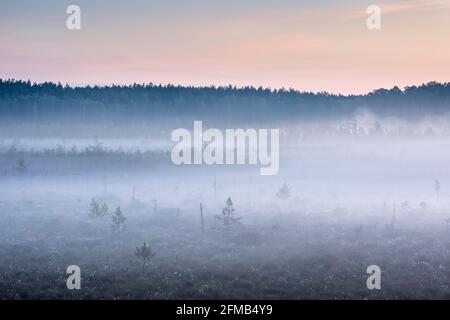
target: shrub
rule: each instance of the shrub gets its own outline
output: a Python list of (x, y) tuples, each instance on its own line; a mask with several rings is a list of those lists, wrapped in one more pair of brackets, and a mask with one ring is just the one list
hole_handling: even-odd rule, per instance
[(221, 215), (217, 215), (216, 217), (223, 225), (228, 231), (231, 226), (241, 223), (240, 222), (241, 217), (236, 217), (235, 214), (235, 210), (233, 206), (233, 203), (230, 197), (229, 197), (226, 202), (226, 207), (223, 208), (222, 213)]
[(124, 230), (125, 226), (125, 222), (127, 218), (124, 216), (119, 206), (115, 211), (112, 216), (111, 218), (112, 222), (112, 227), (113, 231), (120, 232)]
[(91, 199), (89, 214), (92, 218), (101, 218), (101, 219), (108, 215), (108, 207), (106, 203), (102, 203), (100, 206), (100, 203), (94, 198)]
[(147, 262), (149, 262), (151, 258), (155, 255), (152, 251), (151, 247), (146, 245), (145, 241), (142, 246), (136, 248), (135, 252), (135, 256), (141, 261), (142, 265), (142, 273), (145, 274)]

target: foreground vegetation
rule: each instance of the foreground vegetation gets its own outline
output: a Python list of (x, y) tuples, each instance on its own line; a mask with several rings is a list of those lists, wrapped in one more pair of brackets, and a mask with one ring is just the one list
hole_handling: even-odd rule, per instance
[[(280, 215), (276, 217), (262, 216), (255, 224), (244, 216), (243, 223), (224, 228), (214, 222), (213, 216), (207, 216), (205, 229), (202, 233), (198, 216), (186, 212), (176, 215), (170, 211), (154, 214), (150, 205), (134, 202), (125, 203), (122, 210), (127, 215), (126, 228), (120, 233), (111, 230), (111, 220), (90, 218), (87, 199), (83, 210), (67, 209), (73, 204), (66, 202), (52, 202), (50, 212), (37, 203), (1, 203), (0, 280), (0, 296), (4, 299), (56, 298), (91, 299), (166, 299), (185, 298), (189, 299), (214, 298), (249, 299), (290, 298), (349, 299), (450, 298), (448, 285), (450, 274), (450, 231), (444, 223), (409, 225), (405, 216), (417, 214), (412, 211), (403, 214), (393, 230), (388, 220), (363, 222), (344, 210), (315, 216), (300, 213)], [(380, 265), (382, 272), (382, 290), (367, 290), (366, 285), (366, 267), (372, 264)], [(70, 291), (66, 287), (66, 267), (73, 264), (79, 265), (82, 272), (82, 289)], [(150, 250), (144, 263), (137, 251)], [(64, 217), (57, 213), (65, 210)], [(7, 214), (14, 209), (15, 215)]]

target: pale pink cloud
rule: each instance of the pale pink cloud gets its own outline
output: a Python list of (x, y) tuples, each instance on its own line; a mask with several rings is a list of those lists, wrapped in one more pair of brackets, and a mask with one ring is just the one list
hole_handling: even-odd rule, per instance
[[(383, 14), (388, 14), (400, 12), (409, 12), (418, 11), (422, 12), (425, 10), (429, 11), (433, 11), (441, 9), (450, 9), (450, 0), (410, 0), (408, 1), (399, 1), (395, 3), (391, 2), (375, 2), (374, 5), (378, 5), (381, 9)], [(359, 19), (367, 17), (366, 6), (360, 10), (350, 10), (340, 11), (335, 14), (344, 18), (351, 19)]]

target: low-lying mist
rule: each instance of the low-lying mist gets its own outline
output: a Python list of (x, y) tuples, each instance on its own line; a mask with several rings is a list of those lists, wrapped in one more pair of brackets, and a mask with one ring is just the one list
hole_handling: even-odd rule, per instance
[[(42, 131), (42, 124), (10, 125), (0, 139), (0, 298), (153, 298), (157, 299), (194, 298), (448, 298), (450, 224), (450, 148), (448, 119), (425, 118), (417, 121), (378, 117), (367, 111), (357, 111), (352, 117), (323, 121), (237, 125), (236, 128), (280, 128), (280, 164), (278, 175), (260, 176), (258, 165), (173, 165), (170, 156), (170, 132), (180, 126), (159, 124), (139, 135), (131, 122), (118, 125), (112, 133), (105, 124), (92, 127), (72, 124), (67, 133), (59, 124)], [(66, 287), (66, 268), (70, 265), (79, 265), (82, 273), (82, 290), (69, 291)], [(383, 275), (382, 290), (368, 290), (366, 268), (370, 265), (379, 265)], [(145, 243), (153, 251), (147, 260), (136, 253)], [(234, 220), (224, 220), (224, 212), (233, 212)], [(177, 123), (192, 131), (192, 122)]]

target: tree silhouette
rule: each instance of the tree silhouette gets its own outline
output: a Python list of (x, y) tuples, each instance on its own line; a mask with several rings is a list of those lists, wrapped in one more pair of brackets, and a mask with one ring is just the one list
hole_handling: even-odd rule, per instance
[(89, 213), (90, 217), (95, 218), (99, 218), (101, 219), (108, 215), (108, 211), (109, 211), (107, 204), (105, 203), (100, 204), (95, 198), (92, 198), (91, 200)]
[(119, 206), (115, 211), (112, 216), (111, 218), (112, 220), (112, 227), (113, 231), (120, 232), (124, 230), (126, 218), (123, 214)]
[(16, 170), (22, 173), (23, 173), (27, 171), (27, 166), (24, 159), (20, 159), (17, 161), (17, 165)]
[(286, 199), (290, 197), (291, 193), (290, 188), (285, 181), (282, 186), (280, 188), (276, 195), (277, 195), (278, 198), (282, 199)]
[(223, 225), (228, 231), (232, 225), (240, 224), (241, 217), (236, 217), (235, 214), (235, 210), (233, 206), (233, 203), (230, 197), (229, 197), (226, 202), (226, 206), (223, 208), (222, 213), (221, 215), (217, 215), (216, 217)]
[(437, 179), (435, 179), (434, 183), (434, 187), (437, 199), (438, 197), (439, 199), (439, 194), (441, 187), (440, 181)]
[(362, 105), (379, 115), (397, 115), (410, 116), (427, 113), (441, 113), (449, 110), (450, 83), (431, 82), (417, 86), (406, 87), (402, 90), (397, 87), (390, 89), (379, 89), (365, 95), (338, 95), (325, 92), (315, 93), (283, 88), (279, 89), (226, 86), (215, 86), (201, 87), (147, 84), (73, 87), (52, 82), (36, 83), (29, 81), (0, 79), (0, 119), (5, 120), (11, 119), (34, 122), (39, 119), (53, 118), (78, 119), (113, 119), (120, 121), (126, 118), (140, 119), (144, 116), (185, 116), (195, 112), (202, 115), (215, 116), (220, 120), (227, 118), (231, 120), (246, 120), (250, 114), (257, 121), (268, 117), (280, 119), (291, 119), (295, 117), (307, 117), (339, 115), (350, 115)]
[(151, 247), (149, 246), (144, 242), (142, 246), (138, 247), (136, 247), (135, 254), (136, 257), (141, 261), (142, 265), (142, 273), (145, 274), (147, 264), (150, 260), (155, 255), (152, 251)]

